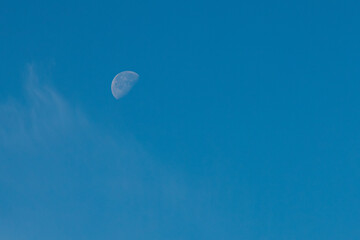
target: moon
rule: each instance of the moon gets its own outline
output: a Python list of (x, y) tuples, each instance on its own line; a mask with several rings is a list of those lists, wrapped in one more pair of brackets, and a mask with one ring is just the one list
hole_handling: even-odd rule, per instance
[(135, 84), (139, 78), (139, 76), (136, 72), (130, 71), (124, 71), (117, 74), (112, 81), (111, 87), (112, 95), (117, 99), (121, 98), (127, 94)]

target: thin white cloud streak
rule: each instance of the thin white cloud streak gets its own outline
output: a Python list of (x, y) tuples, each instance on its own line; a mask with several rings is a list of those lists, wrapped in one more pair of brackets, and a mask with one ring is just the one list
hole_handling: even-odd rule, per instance
[[(95, 126), (86, 116), (82, 111), (73, 107), (58, 93), (51, 87), (41, 84), (35, 71), (33, 65), (28, 65), (25, 83), (25, 99), (24, 103), (12, 99), (0, 104), (0, 152), (3, 151), (9, 155), (16, 153), (23, 153), (25, 157), (40, 156), (47, 150), (54, 152), (62, 151), (58, 157), (61, 158), (65, 151), (70, 151), (69, 157), (76, 161), (87, 162), (94, 165), (96, 161), (100, 161), (105, 164), (115, 164), (115, 167), (123, 166), (125, 168), (134, 167), (139, 164), (140, 159), (143, 166), (152, 165), (148, 155), (137, 141), (130, 134), (122, 134), (116, 136), (116, 139)], [(131, 180), (127, 178), (123, 182), (134, 181), (133, 185), (137, 184), (134, 179)], [(26, 156), (27, 151), (31, 154)]]
[(68, 133), (75, 128), (81, 129), (88, 124), (87, 120), (83, 114), (79, 111), (71, 108), (63, 98), (55, 91), (51, 88), (40, 84), (37, 76), (34, 71), (34, 66), (29, 65), (27, 71), (28, 71), (25, 86), (25, 103), (22, 104), (18, 101), (11, 99), (0, 105), (0, 142), (2, 146), (14, 147), (18, 147), (30, 144), (35, 144), (44, 143), (55, 137), (55, 138)]
[[(5, 229), (11, 229), (15, 232), (22, 231), (25, 235), (18, 239), (68, 239), (78, 235), (90, 239), (94, 230), (89, 230), (86, 235), (80, 235), (89, 229), (89, 225), (80, 222), (89, 222), (99, 226), (98, 232), (105, 231), (99, 219), (105, 220), (124, 225), (138, 224), (144, 230), (143, 234), (153, 231), (161, 226), (164, 216), (158, 213), (168, 211), (179, 214), (176, 209), (185, 197), (187, 190), (173, 172), (166, 171), (150, 157), (137, 141), (129, 135), (122, 135), (121, 139), (115, 138), (99, 129), (89, 120), (83, 112), (75, 108), (51, 87), (43, 85), (34, 70), (34, 66), (29, 65), (25, 85), (25, 94), (24, 101), (12, 99), (0, 104), (0, 168), (0, 191), (11, 191), (0, 203), (0, 212), (9, 211), (8, 216), (0, 216), (0, 232), (13, 235)], [(114, 229), (116, 236), (132, 236), (134, 229), (129, 228), (121, 230)], [(72, 226), (79, 224), (74, 232), (66, 233)], [(65, 233), (57, 229), (59, 225), (63, 226)], [(45, 217), (39, 217), (37, 212), (43, 212)], [(100, 210), (98, 201), (104, 204)], [(54, 219), (52, 222), (47, 221), (48, 217)], [(50, 232), (43, 232), (47, 227)]]

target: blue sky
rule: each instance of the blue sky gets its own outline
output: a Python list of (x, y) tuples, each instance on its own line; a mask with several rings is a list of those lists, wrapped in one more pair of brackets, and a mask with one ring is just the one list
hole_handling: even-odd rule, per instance
[[(277, 239), (358, 239), (360, 216), (360, 147), (360, 65), (359, 2), (355, 1), (176, 1), (79, 1), (9, 1), (0, 3), (0, 240), (82, 239)], [(125, 70), (136, 71), (141, 77), (125, 98), (116, 101), (110, 91), (111, 81), (116, 74)]]

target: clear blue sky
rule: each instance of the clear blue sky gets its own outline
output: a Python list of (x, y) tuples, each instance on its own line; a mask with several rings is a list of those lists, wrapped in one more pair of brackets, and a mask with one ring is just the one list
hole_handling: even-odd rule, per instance
[[(173, 239), (246, 239), (250, 240), (327, 239), (360, 239), (360, 234), (360, 25), (360, 2), (355, 0), (335, 1), (314, 0), (238, 1), (140, 1), (14, 1), (0, 2), (0, 240), (24, 240)], [(117, 101), (111, 95), (110, 87), (113, 76), (124, 70), (136, 71), (141, 77), (127, 96)]]

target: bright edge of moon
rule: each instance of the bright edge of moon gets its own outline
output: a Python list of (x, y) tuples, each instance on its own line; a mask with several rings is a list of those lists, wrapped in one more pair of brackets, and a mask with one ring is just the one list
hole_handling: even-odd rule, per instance
[(111, 87), (112, 95), (117, 99), (121, 98), (127, 94), (136, 83), (139, 78), (139, 76), (136, 72), (130, 71), (124, 71), (117, 74), (112, 81)]

